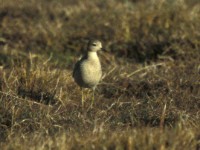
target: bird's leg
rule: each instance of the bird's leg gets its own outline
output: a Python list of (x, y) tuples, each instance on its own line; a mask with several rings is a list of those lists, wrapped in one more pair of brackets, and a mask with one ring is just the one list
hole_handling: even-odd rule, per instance
[(93, 107), (95, 95), (95, 88), (96, 87), (92, 88), (92, 102), (91, 107)]
[(82, 87), (81, 89), (82, 101), (82, 107), (84, 107), (84, 91)]
[(90, 93), (89, 94), (90, 90), (88, 89), (86, 89), (86, 96), (88, 99), (88, 96)]

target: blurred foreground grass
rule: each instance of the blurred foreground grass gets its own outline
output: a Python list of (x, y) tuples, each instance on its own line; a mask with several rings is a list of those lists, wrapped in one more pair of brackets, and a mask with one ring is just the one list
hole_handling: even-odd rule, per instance
[[(17, 0), (2, 0), (0, 7), (0, 145), (1, 149), (162, 149), (200, 149), (200, 60), (200, 4), (198, 0), (163, 0), (140, 1), (134, 0), (90, 1), (66, 0), (51, 1), (43, 0)], [(82, 48), (90, 37), (101, 39), (109, 53), (100, 54), (103, 67), (104, 75), (96, 93), (95, 104), (94, 108), (90, 108), (91, 99), (88, 97), (85, 108), (81, 108), (81, 93), (71, 77), (73, 65), (82, 52)]]

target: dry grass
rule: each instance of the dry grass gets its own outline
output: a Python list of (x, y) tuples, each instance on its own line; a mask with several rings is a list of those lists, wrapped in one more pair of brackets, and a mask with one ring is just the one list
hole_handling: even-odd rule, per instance
[[(86, 1), (70, 0), (46, 1), (32, 0), (28, 1), (22, 0), (9, 0), (1, 2), (0, 9), (0, 145), (1, 149), (126, 149), (158, 149), (162, 150), (169, 149), (200, 149), (200, 62), (200, 34), (199, 30), (200, 22), (200, 3), (196, 0), (180, 0), (172, 1), (152, 0), (134, 1), (122, 0), (110, 1), (102, 0)], [(71, 75), (73, 66), (87, 40), (91, 36), (102, 40), (109, 53), (100, 54), (104, 73), (103, 79), (98, 87), (95, 97), (95, 106), (90, 109), (91, 99), (88, 95), (85, 108), (81, 108), (81, 93), (78, 86), (74, 82)]]

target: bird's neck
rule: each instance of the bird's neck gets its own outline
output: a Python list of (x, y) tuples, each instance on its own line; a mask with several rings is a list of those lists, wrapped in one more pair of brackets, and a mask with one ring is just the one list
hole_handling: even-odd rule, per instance
[(97, 55), (97, 52), (88, 52), (87, 55), (88, 59), (99, 59)]

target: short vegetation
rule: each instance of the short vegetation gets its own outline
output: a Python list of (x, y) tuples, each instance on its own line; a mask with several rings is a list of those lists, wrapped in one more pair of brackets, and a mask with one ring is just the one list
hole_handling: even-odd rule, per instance
[[(88, 150), (93, 149), (116, 150), (200, 150), (200, 4), (199, 0), (79, 0), (0, 0), (0, 145), (1, 149), (17, 150), (37, 149), (46, 150), (69, 149), (76, 150), (83, 149)], [(105, 47), (107, 53), (99, 53), (103, 68), (103, 77), (95, 93), (95, 103), (91, 109), (91, 91), (86, 94), (85, 107), (81, 106), (81, 93), (80, 89), (73, 80), (72, 75), (73, 66), (84, 50), (87, 41), (90, 37), (100, 39)]]

